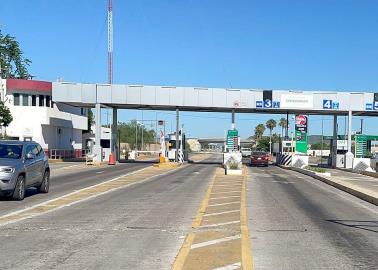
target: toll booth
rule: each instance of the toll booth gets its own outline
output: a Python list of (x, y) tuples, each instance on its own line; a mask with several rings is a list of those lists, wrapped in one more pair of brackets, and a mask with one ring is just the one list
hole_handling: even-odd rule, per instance
[[(172, 133), (174, 134), (168, 134), (167, 152), (167, 156), (170, 161), (174, 161), (176, 156), (176, 133)], [(187, 159), (186, 143), (184, 142), (186, 141), (184, 132), (182, 135), (181, 130), (178, 137), (178, 158), (180, 162), (182, 162)]]

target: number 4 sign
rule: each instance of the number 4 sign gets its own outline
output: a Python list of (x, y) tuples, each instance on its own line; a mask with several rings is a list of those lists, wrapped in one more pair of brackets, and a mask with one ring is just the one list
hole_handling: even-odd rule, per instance
[(323, 109), (332, 109), (333, 107), (333, 101), (331, 100), (323, 100)]

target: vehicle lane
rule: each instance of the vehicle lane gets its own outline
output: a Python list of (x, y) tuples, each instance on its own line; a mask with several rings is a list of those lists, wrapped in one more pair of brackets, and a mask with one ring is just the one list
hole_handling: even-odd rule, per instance
[(46, 194), (38, 194), (34, 188), (27, 189), (26, 197), (23, 201), (13, 201), (8, 198), (0, 197), (0, 216), (35, 205), (36, 204), (62, 196), (73, 191), (97, 184), (111, 179), (123, 174), (141, 169), (153, 165), (149, 163), (123, 163), (115, 166), (107, 166), (83, 168), (72, 170), (60, 169), (51, 169), (50, 188), (50, 192)]
[(186, 235), (190, 229), (190, 225), (212, 177), (215, 167), (207, 165), (189, 165), (163, 176), (108, 193), (87, 201), (16, 223), (6, 225), (0, 228), (0, 241), (5, 245), (0, 257), (3, 269), (117, 269), (169, 269)]
[(249, 216), (255, 269), (373, 269), (377, 269), (378, 263), (378, 207), (365, 202), (310, 177), (291, 171), (284, 170), (277, 167), (267, 168), (250, 168), (249, 187)]

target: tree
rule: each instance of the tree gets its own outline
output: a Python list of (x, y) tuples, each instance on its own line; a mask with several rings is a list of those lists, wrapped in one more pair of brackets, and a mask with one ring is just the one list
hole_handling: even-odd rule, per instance
[(4, 103), (1, 100), (0, 102), (0, 125), (3, 129), (4, 127), (4, 134), (2, 131), (2, 137), (6, 136), (6, 128), (13, 120), (13, 118), (10, 111), (8, 107), (6, 107)]
[(262, 124), (258, 124), (255, 128), (255, 137), (257, 141), (261, 139), (263, 134), (264, 134), (265, 130), (265, 126)]
[(317, 143), (311, 145), (311, 150), (328, 150), (330, 149), (330, 145), (327, 144), (323, 142), (323, 146), (321, 142), (317, 142)]
[(16, 39), (8, 34), (4, 36), (0, 31), (0, 77), (6, 78), (28, 79), (32, 78), (28, 71), (28, 67), (31, 63), (31, 61), (23, 56), (23, 53), (20, 48), (19, 43)]
[(118, 127), (120, 134), (120, 142), (123, 143), (128, 143), (131, 149), (135, 149), (136, 147), (136, 139), (138, 144), (139, 149), (142, 143), (142, 138), (141, 134), (143, 129), (143, 143), (146, 144), (154, 143), (156, 135), (155, 131), (151, 129), (149, 131), (144, 125), (140, 125), (136, 120), (133, 120), (128, 123), (122, 122), (118, 123)]
[(92, 111), (89, 107), (88, 112), (87, 118), (88, 124), (88, 128), (86, 132), (91, 132), (91, 126), (95, 123), (94, 118), (94, 116)]
[(286, 119), (283, 117), (282, 117), (279, 122), (279, 126), (281, 127), (281, 137), (284, 137), (283, 133), (284, 129), (286, 129), (288, 125), (287, 126), (288, 122), (287, 124), (287, 119)]
[(276, 126), (276, 121), (273, 119), (271, 119), (267, 121), (266, 124), (266, 128), (268, 128), (270, 132), (270, 155), (272, 152), (271, 146), (272, 138), (272, 132), (273, 130)]

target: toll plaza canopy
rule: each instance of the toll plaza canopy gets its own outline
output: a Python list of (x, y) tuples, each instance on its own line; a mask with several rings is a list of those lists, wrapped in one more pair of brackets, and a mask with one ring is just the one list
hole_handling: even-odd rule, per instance
[(269, 90), (255, 89), (237, 89), (215, 88), (185, 87), (159, 86), (130, 85), (88, 84), (61, 82), (53, 82), (52, 87), (52, 97), (54, 101), (82, 107), (93, 107), (98, 104), (115, 108), (138, 109), (136, 108), (163, 110), (200, 111), (226, 112), (234, 110), (238, 112), (277, 113), (327, 114), (344, 115), (351, 111), (353, 115), (370, 116), (378, 116), (378, 93), (366, 92), (348, 92), (314, 91)]

